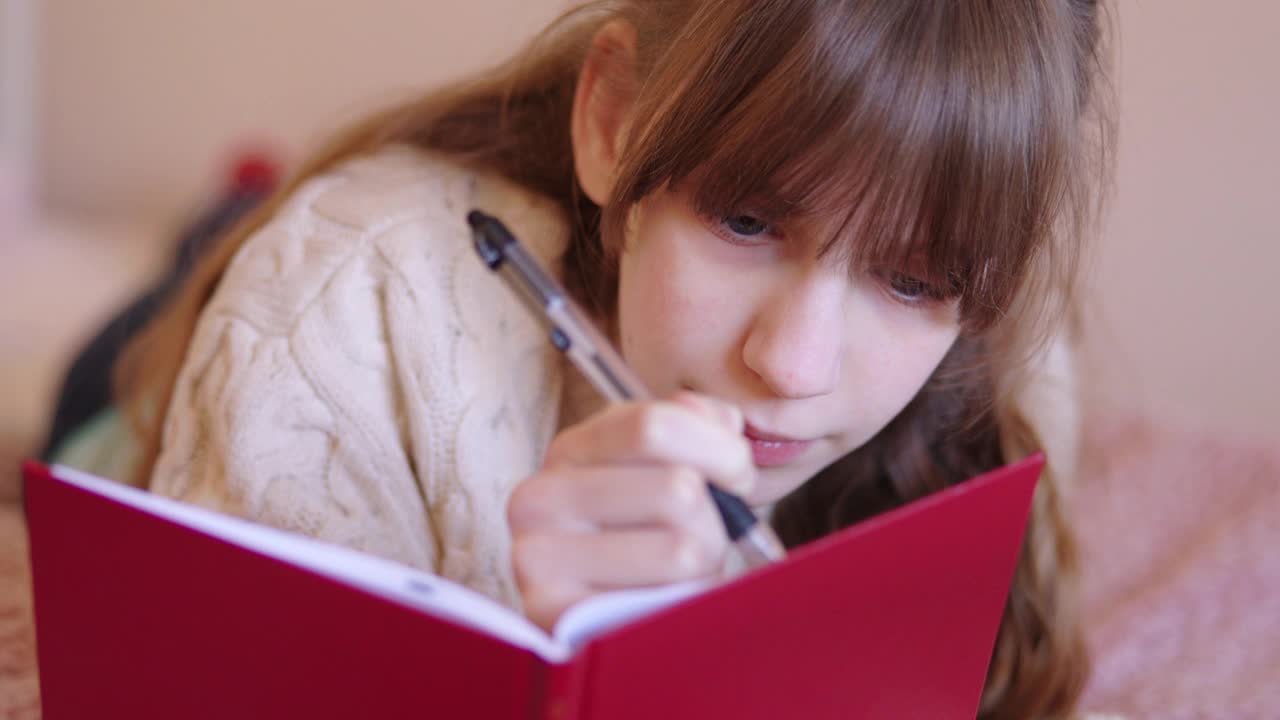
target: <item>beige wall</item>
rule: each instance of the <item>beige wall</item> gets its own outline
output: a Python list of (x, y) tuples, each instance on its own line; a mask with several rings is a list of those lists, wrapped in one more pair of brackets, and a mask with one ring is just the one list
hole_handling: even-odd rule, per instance
[(20, 215), (25, 211), (32, 180), (34, 124), (33, 81), (35, 26), (35, 0), (0, 0), (0, 243), (12, 236)]
[(1100, 385), (1098, 395), (1110, 403), (1142, 403), (1153, 412), (1185, 422), (1230, 426), (1280, 440), (1280, 299), (1274, 279), (1280, 264), (1280, 138), (1280, 81), (1279, 4), (1252, 0), (1123, 0), (1119, 3), (1121, 136), (1117, 196), (1097, 263), (1093, 355)]
[[(1273, 76), (1280, 68), (1280, 5), (1256, 0), (1120, 0), (1122, 133), (1117, 198), (1097, 264), (1093, 348), (1096, 397), (1121, 405), (1142, 403), (1165, 417), (1251, 429), (1280, 437), (1280, 312), (1270, 279), (1280, 265), (1280, 238), (1272, 210), (1280, 187), (1280, 85)], [(40, 167), (47, 196), (60, 208), (124, 214), (174, 213), (208, 189), (231, 142), (259, 134), (277, 140), (294, 153), (374, 99), (389, 98), (494, 60), (566, 4), (563, 0), (381, 0), (373, 3), (344, 0), (112, 0), (45, 0), (43, 7)]]
[(391, 100), (502, 58), (567, 5), (566, 0), (109, 0), (45, 0), (41, 57), (42, 165), (46, 195), (60, 205), (112, 212), (170, 212), (195, 198), (221, 166), (232, 143), (259, 136), (284, 144), (294, 156), (327, 131), (367, 109), (371, 103)]

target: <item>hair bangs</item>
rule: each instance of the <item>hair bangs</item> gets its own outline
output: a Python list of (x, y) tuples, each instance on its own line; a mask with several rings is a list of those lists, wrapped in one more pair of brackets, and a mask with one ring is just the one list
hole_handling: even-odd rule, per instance
[[(731, 51), (686, 58), (672, 50), (686, 81), (649, 107), (651, 119), (639, 135), (641, 166), (635, 167), (628, 199), (634, 202), (661, 185), (688, 182), (698, 211), (710, 214), (752, 211), (773, 222), (819, 216), (830, 230), (822, 252), (849, 263), (851, 270), (908, 269), (959, 301), (962, 319), (972, 330), (993, 326), (1012, 304), (1037, 251), (1047, 242), (1061, 191), (1055, 187), (1054, 142), (1062, 140), (1050, 119), (1060, 112), (1033, 57), (1003, 57), (991, 49), (1011, 46), (995, 40), (998, 33), (1013, 32), (963, 3), (848, 4), (839, 23), (792, 3), (774, 3), (771, 12), (752, 12), (752, 22), (719, 26)], [(709, 19), (703, 32), (718, 29)]]

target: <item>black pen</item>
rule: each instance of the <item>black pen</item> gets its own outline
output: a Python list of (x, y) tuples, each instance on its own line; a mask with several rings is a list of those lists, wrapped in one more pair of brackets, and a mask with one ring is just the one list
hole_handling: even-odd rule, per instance
[[(555, 347), (567, 355), (601, 393), (612, 402), (651, 399), (651, 395), (607, 340), (561, 286), (541, 268), (499, 220), (477, 210), (468, 213), (467, 220), (472, 229), (476, 251), (489, 268), (497, 272), (535, 315), (549, 326), (550, 340)], [(761, 522), (742, 499), (708, 481), (707, 486), (724, 523), (729, 539), (749, 566), (765, 564), (785, 557), (785, 548), (767, 523)]]

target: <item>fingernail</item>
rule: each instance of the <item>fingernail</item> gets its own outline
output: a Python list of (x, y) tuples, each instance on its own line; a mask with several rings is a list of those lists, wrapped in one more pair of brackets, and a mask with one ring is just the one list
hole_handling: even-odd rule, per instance
[(725, 403), (721, 403), (720, 408), (725, 423), (736, 433), (740, 433), (744, 431), (745, 427), (745, 419), (743, 414), (737, 406)]
[(736, 433), (743, 432), (745, 425), (744, 415), (737, 406), (711, 397), (687, 391), (681, 391), (672, 398), (677, 402), (698, 412), (708, 418), (720, 423)]

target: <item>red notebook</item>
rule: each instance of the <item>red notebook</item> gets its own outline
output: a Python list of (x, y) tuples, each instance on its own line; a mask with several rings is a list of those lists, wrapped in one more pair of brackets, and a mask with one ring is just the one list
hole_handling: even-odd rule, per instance
[(784, 561), (717, 584), (693, 584), (608, 595), (572, 609), (551, 636), (516, 613), (441, 578), (360, 553), (202, 510), (64, 468), (29, 463), (25, 469), (42, 704), (47, 718), (489, 718), (651, 720), (822, 718), (974, 718), (1043, 459), (1036, 456), (897, 509), (796, 550)]

